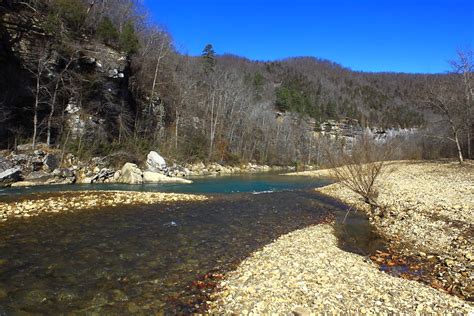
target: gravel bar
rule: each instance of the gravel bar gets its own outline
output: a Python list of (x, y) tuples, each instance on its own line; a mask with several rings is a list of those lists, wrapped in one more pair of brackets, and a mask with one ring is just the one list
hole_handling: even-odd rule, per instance
[(465, 301), (417, 282), (394, 277), (382, 272), (372, 263), (364, 257), (344, 251), (338, 248), (333, 226), (325, 224), (313, 226), (284, 235), (243, 261), (236, 270), (227, 275), (220, 285), (221, 290), (215, 294), (215, 301), (211, 303), (209, 312), (221, 314), (266, 314), (270, 313), (287, 314), (303, 314), (327, 312), (342, 313), (366, 313), (370, 314), (391, 313), (413, 314), (418, 313), (442, 313), (465, 314), (474, 311)]

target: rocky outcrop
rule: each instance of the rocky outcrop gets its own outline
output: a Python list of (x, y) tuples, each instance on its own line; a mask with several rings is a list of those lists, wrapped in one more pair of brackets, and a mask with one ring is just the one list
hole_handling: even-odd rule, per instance
[(120, 183), (133, 184), (142, 184), (143, 182), (143, 173), (137, 165), (132, 163), (125, 163), (121, 170), (120, 171), (120, 177), (118, 178), (118, 182)]
[(190, 180), (177, 177), (170, 177), (163, 174), (157, 172), (145, 171), (143, 173), (143, 182), (146, 183), (176, 183), (189, 184), (193, 182)]
[[(192, 181), (183, 178), (196, 175), (210, 175), (214, 176), (241, 173), (264, 172), (266, 171), (288, 169), (288, 168), (260, 165), (250, 163), (237, 166), (228, 166), (217, 163), (205, 164), (201, 162), (184, 166), (175, 163), (168, 165), (163, 157), (155, 151), (150, 151), (147, 157), (145, 165), (142, 170), (134, 163), (126, 163), (121, 170), (117, 170), (112, 167), (113, 163), (111, 156), (101, 157), (94, 157), (86, 162), (81, 162), (72, 153), (61, 154), (63, 158), (61, 164), (59, 157), (61, 153), (57, 150), (49, 148), (45, 145), (39, 145), (39, 149), (32, 151), (30, 144), (18, 146), (23, 150), (15, 152), (6, 151), (1, 153), (5, 157), (0, 157), (0, 172), (13, 168), (18, 168), (21, 172), (13, 173), (10, 179), (5, 173), (4, 180), (0, 179), (0, 184), (9, 185), (24, 179), (22, 183), (15, 184), (15, 186), (25, 186), (49, 184), (78, 183), (84, 184), (101, 183), (122, 183), (131, 184), (154, 183), (192, 183)], [(60, 164), (68, 168), (59, 168)]]
[(149, 151), (151, 152), (147, 155), (146, 166), (149, 171), (156, 172), (165, 172), (167, 168), (167, 165), (165, 159), (155, 151)]

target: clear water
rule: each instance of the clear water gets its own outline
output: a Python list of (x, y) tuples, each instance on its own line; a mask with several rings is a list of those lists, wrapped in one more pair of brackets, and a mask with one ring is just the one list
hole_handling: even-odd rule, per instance
[(194, 182), (191, 184), (148, 184), (138, 185), (116, 184), (83, 184), (61, 185), (38, 186), (22, 188), (6, 188), (0, 189), (0, 196), (13, 195), (22, 195), (30, 193), (70, 191), (99, 190), (113, 190), (136, 191), (161, 192), (192, 193), (241, 193), (245, 192), (262, 193), (291, 190), (309, 189), (326, 185), (332, 182), (331, 180), (322, 178), (302, 177), (284, 176), (274, 173), (261, 173), (259, 174), (250, 174), (209, 177), (196, 177), (190, 178)]
[[(214, 195), (209, 201), (99, 209), (60, 214), (47, 214), (33, 218), (12, 220), (0, 225), (0, 315), (22, 315), (27, 313), (53, 315), (70, 313), (82, 315), (154, 314), (158, 313), (179, 314), (200, 311), (206, 299), (205, 289), (192, 286), (208, 272), (224, 272), (233, 269), (238, 262), (285, 233), (319, 223), (328, 215), (334, 215), (339, 221), (346, 215), (345, 206), (309, 190), (299, 189), (320, 184), (309, 179), (280, 178), (273, 175), (260, 177), (256, 184), (244, 179), (256, 177), (242, 177), (240, 183), (235, 177), (202, 179), (190, 186), (181, 185), (184, 192), (223, 192), (248, 191), (244, 193)], [(363, 216), (351, 213), (346, 224), (337, 226), (342, 247), (362, 252), (381, 245)], [(282, 191), (268, 194), (251, 194), (270, 190)]]

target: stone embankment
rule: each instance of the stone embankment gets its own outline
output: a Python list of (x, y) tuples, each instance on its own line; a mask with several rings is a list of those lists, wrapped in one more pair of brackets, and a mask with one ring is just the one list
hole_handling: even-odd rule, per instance
[(468, 304), (459, 298), (446, 294), (417, 282), (394, 277), (382, 272), (372, 263), (364, 257), (340, 250), (331, 225), (317, 225), (284, 235), (271, 244), (256, 252), (244, 261), (220, 283), (221, 290), (214, 297), (215, 301), (211, 303), (209, 311), (214, 314), (285, 314), (307, 315), (324, 313), (349, 314), (466, 314), (474, 309)]
[(130, 205), (142, 205), (158, 203), (171, 203), (181, 201), (203, 201), (209, 199), (205, 196), (199, 195), (164, 193), (140, 192), (110, 191), (105, 192), (103, 191), (86, 191), (81, 192), (68, 192), (54, 193), (47, 195), (33, 195), (17, 200), (6, 201), (0, 202), (0, 222), (13, 218), (25, 218), (33, 216), (37, 216), (44, 213), (50, 213), (69, 212), (81, 210), (123, 206)]

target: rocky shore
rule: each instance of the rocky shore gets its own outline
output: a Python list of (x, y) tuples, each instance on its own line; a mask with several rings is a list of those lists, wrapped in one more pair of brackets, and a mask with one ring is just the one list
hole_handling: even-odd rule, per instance
[(214, 176), (244, 173), (252, 173), (274, 171), (291, 170), (291, 167), (261, 165), (250, 163), (228, 166), (213, 162), (205, 164), (203, 162), (183, 164), (167, 163), (163, 157), (155, 151), (149, 152), (144, 163), (140, 164), (129, 162), (119, 164), (115, 162), (117, 155), (102, 157), (94, 157), (87, 161), (81, 161), (70, 153), (66, 154), (42, 144), (38, 144), (34, 151), (30, 144), (17, 146), (17, 151), (0, 151), (0, 187), (5, 186), (21, 187), (41, 185), (78, 183), (82, 184), (101, 183), (120, 183), (131, 184), (154, 183), (175, 183), (188, 184), (193, 182), (186, 177), (195, 176)]
[(54, 194), (50, 194), (46, 196), (42, 194), (25, 197), (20, 200), (11, 199), (10, 201), (6, 201), (0, 202), (0, 221), (6, 221), (12, 218), (25, 218), (33, 216), (37, 216), (44, 213), (53, 213), (66, 212), (107, 207), (115, 207), (129, 205), (149, 204), (158, 203), (167, 203), (181, 201), (203, 201), (209, 199), (205, 196), (199, 195), (164, 193), (140, 192), (110, 191), (85, 191), (83, 192), (63, 192)]
[[(391, 249), (394, 253), (422, 263), (431, 267), (431, 280), (425, 282), (436, 288), (440, 288), (469, 301), (474, 301), (474, 277), (472, 273), (474, 266), (474, 163), (467, 161), (461, 167), (457, 162), (443, 161), (397, 161), (387, 163), (385, 175), (378, 179), (377, 187), (379, 191), (378, 202), (381, 206), (380, 210), (374, 212), (354, 193), (339, 183), (316, 189), (317, 191), (340, 200), (356, 209), (366, 212), (370, 217), (370, 221), (380, 234), (389, 240)], [(331, 176), (330, 170), (319, 170), (294, 174), (321, 177)]]
[(236, 270), (227, 275), (220, 285), (221, 289), (214, 297), (215, 301), (211, 303), (209, 313), (230, 314), (236, 313), (245, 315), (272, 314), (270, 313), (305, 315), (312, 313), (399, 314), (428, 314), (439, 313), (466, 314), (473, 311), (473, 307), (460, 299), (416, 282), (394, 277), (382, 272), (369, 260), (361, 256), (343, 251), (339, 248), (331, 225), (317, 225), (284, 235), (243, 261)]
[[(403, 161), (388, 163), (388, 172), (377, 183), (380, 193), (378, 200), (384, 211), (372, 212), (359, 197), (339, 183), (316, 189), (320, 192), (340, 200), (358, 210), (367, 212), (373, 225), (389, 242), (389, 253), (379, 252), (368, 258), (343, 251), (339, 247), (331, 225), (318, 225), (284, 235), (245, 260), (219, 284), (220, 290), (215, 293), (210, 308), (210, 312), (228, 314), (236, 313), (249, 314), (276, 313), (307, 315), (311, 313), (337, 313), (400, 314), (441, 313), (466, 314), (474, 312), (474, 307), (472, 303), (474, 278), (473, 272), (474, 176), (474, 165), (469, 162), (461, 166), (454, 162), (442, 161), (434, 162)], [(406, 261), (415, 262), (417, 275), (408, 275), (412, 266), (407, 264), (397, 276), (380, 271), (384, 264), (386, 268)], [(320, 177), (331, 177), (330, 170), (319, 170), (292, 174)]]

